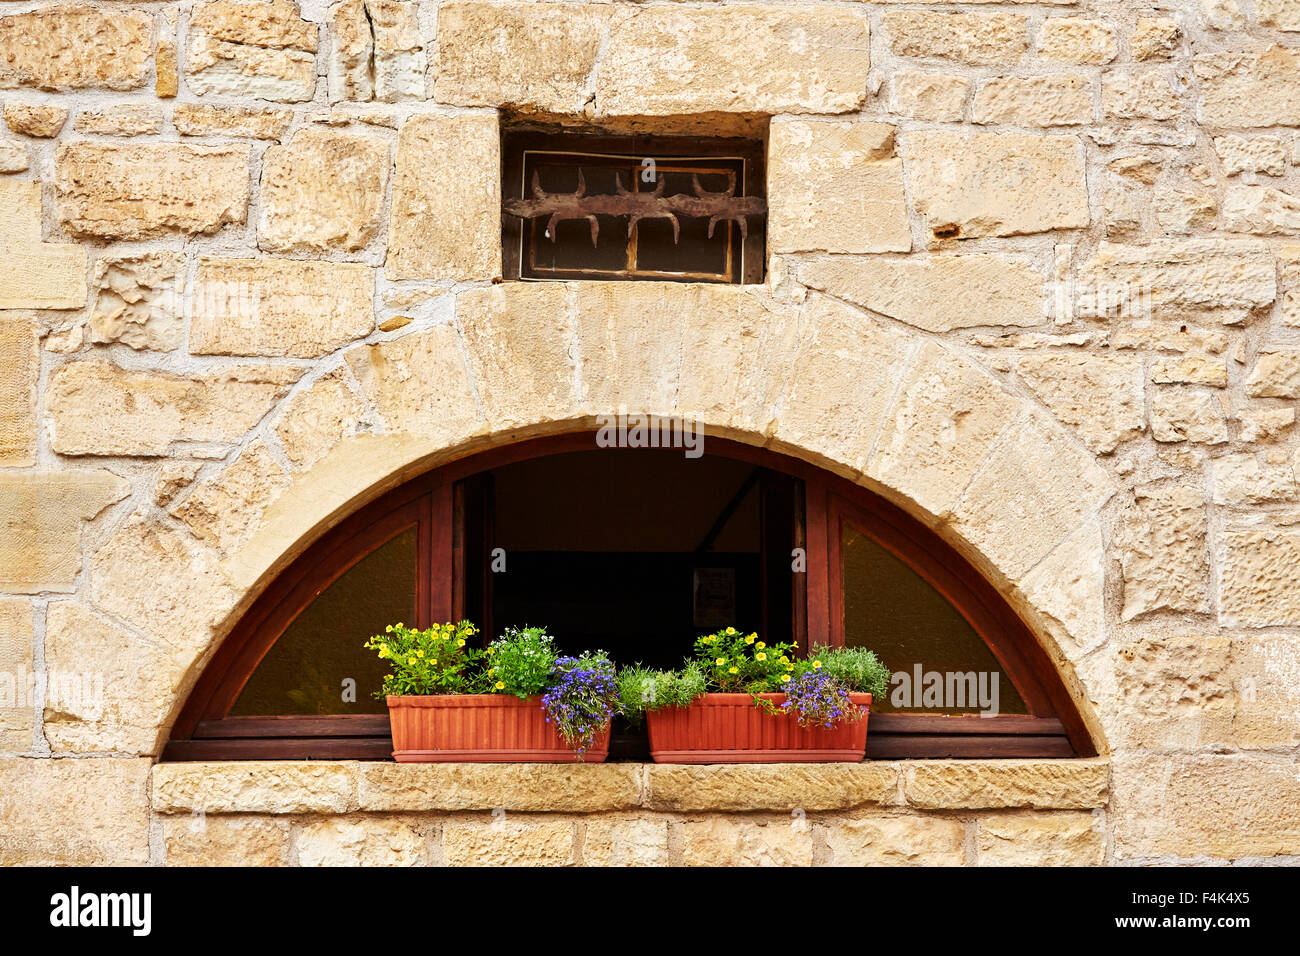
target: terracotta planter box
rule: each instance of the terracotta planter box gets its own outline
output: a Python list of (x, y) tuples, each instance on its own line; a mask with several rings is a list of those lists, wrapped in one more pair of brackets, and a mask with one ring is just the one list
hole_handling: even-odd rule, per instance
[[(651, 755), (655, 762), (700, 764), (707, 763), (857, 762), (864, 758), (868, 718), (865, 713), (860, 720), (833, 729), (800, 727), (794, 716), (769, 714), (757, 708), (750, 694), (708, 693), (685, 708), (673, 707), (647, 713)], [(871, 694), (851, 694), (854, 705), (870, 706)], [(762, 694), (779, 707), (786, 699), (784, 694)]]
[(607, 759), (609, 747), (609, 726), (597, 737), (590, 749), (581, 755), (572, 750), (547, 721), (539, 698), (524, 700), (508, 695), (443, 695), (439, 696), (387, 696), (394, 748), (393, 757), (399, 762), (602, 762)]

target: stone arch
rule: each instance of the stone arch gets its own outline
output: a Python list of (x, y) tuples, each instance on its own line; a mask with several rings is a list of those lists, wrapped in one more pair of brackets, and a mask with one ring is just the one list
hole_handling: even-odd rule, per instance
[(1098, 513), (1114, 491), (1107, 475), (1064, 428), (998, 378), (925, 333), (883, 320), (827, 296), (761, 288), (660, 283), (513, 283), (447, 294), (445, 306), (393, 333), (344, 351), (321, 373), (301, 382), (247, 440), (235, 459), (179, 497), (166, 514), (137, 512), (125, 520), (90, 562), (91, 596), (105, 620), (162, 648), (136, 702), (121, 702), (99, 731), (115, 750), (157, 754), (201, 669), (244, 610), (284, 566), (342, 517), (410, 477), (466, 454), (525, 438), (591, 428), (600, 414), (624, 410), (690, 417), (711, 434), (773, 449), (818, 465), (881, 493), (937, 530), (1010, 598), (1054, 660), (1100, 752), (1107, 752), (1097, 689), (1080, 680), (1074, 665), (1105, 640), (1103, 604), (1104, 551)]

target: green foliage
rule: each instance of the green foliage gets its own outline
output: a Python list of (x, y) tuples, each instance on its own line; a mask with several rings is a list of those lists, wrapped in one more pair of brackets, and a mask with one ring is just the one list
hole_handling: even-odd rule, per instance
[(745, 693), (778, 692), (784, 682), (795, 669), (795, 646), (782, 642), (771, 646), (758, 639), (756, 632), (746, 635), (731, 626), (714, 634), (702, 636), (696, 639), (694, 653), (710, 683), (718, 692)]
[(402, 623), (386, 626), (384, 634), (372, 636), (364, 645), (392, 664), (393, 672), (385, 676), (381, 689), (375, 696), (382, 698), (388, 695), (424, 695), (474, 693), (479, 682), (477, 665), (485, 653), (471, 645), (471, 639), (480, 632), (468, 620), (456, 624), (440, 624), (424, 630), (411, 629)]
[(645, 712), (673, 706), (686, 706), (707, 692), (707, 681), (700, 665), (690, 661), (681, 670), (667, 671), (650, 669), (638, 664), (620, 669), (616, 675), (620, 704), (619, 709), (633, 724), (640, 724)]
[(870, 693), (876, 701), (884, 700), (888, 692), (891, 675), (888, 669), (873, 652), (864, 648), (829, 648), (824, 646), (816, 648), (806, 666), (811, 666), (812, 662), (820, 662), (823, 669), (850, 691), (860, 693)]
[(542, 694), (550, 684), (557, 657), (551, 637), (540, 627), (507, 628), (503, 635), (492, 642), (485, 652), (489, 660), (481, 692), (509, 694), (524, 699)]

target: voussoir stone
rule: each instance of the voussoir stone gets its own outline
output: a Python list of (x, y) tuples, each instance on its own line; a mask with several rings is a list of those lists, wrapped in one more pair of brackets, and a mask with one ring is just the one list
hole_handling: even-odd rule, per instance
[(126, 90), (142, 87), (148, 74), (152, 49), (153, 15), (139, 10), (125, 10), (68, 4), (47, 6), (41, 9), (0, 17), (0, 88), (31, 87), (48, 90), (100, 88)]
[(583, 813), (630, 809), (640, 805), (641, 767), (633, 764), (411, 764), (365, 763), (360, 767), (359, 806), (362, 811), (469, 811), (560, 812)]
[(311, 358), (323, 355), (374, 331), (373, 271), (364, 265), (297, 260), (263, 258), (259, 259), (201, 259), (195, 277), (189, 348), (193, 354), (288, 356)]
[(263, 513), (273, 504), (289, 483), (289, 478), (261, 441), (257, 438), (246, 448), (234, 462), (217, 474), (197, 485), (189, 495), (169, 509), (170, 513), (189, 527), (196, 538), (227, 554), (236, 550), (259, 526)]
[(1088, 226), (1090, 220), (1081, 145), (1073, 136), (1042, 136), (1018, 133), (963, 132), (930, 129), (910, 132), (904, 143), (909, 192), (915, 207), (937, 238), (958, 238), (1014, 235)]
[(847, 809), (876, 804), (894, 804), (898, 802), (899, 768), (897, 764), (871, 761), (857, 764), (759, 765), (730, 766), (652, 765), (646, 767), (647, 787), (644, 805), (652, 810), (682, 812), (709, 811), (730, 812), (771, 811), (787, 813), (800, 809), (808, 812)]
[(952, 761), (915, 762), (904, 770), (904, 798), (913, 806), (930, 809), (989, 809), (993, 808), (1088, 809), (1104, 807), (1108, 799), (1110, 771), (1108, 762), (1102, 759), (1063, 761), (1008, 759), (976, 762)]
[(243, 146), (197, 146), (177, 143), (107, 144), (96, 142), (61, 143), (56, 153), (55, 164), (60, 219), (66, 229), (78, 236), (126, 240), (154, 238), (177, 233), (187, 234), (214, 233), (224, 225), (245, 223), (249, 193), (249, 150)]
[(1022, 356), (1014, 360), (1016, 371), (1047, 406), (1058, 420), (1074, 428), (1084, 443), (1095, 453), (1106, 454), (1114, 451), (1120, 442), (1141, 435), (1145, 425), (1143, 394), (1143, 363), (1138, 355), (1096, 355), (1083, 352), (1049, 352)]

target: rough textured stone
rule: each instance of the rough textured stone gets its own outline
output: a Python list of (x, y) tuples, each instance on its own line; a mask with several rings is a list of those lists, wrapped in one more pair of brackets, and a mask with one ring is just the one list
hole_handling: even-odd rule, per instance
[(979, 864), (989, 866), (1095, 866), (1104, 863), (1105, 847), (1101, 820), (1092, 814), (1070, 812), (1036, 813), (989, 816), (980, 818), (976, 837)]
[(1300, 398), (1300, 351), (1287, 351), (1261, 353), (1258, 357), (1245, 382), (1249, 396), (1257, 397)]
[(152, 18), (144, 12), (66, 4), (0, 17), (0, 88), (31, 87), (46, 90), (96, 88), (127, 90), (144, 85), (152, 49)]
[(904, 194), (902, 161), (893, 155), (894, 127), (882, 123), (809, 121), (778, 119), (771, 126), (768, 156), (768, 187), (771, 197), (768, 222), (769, 250), (776, 253), (815, 250), (844, 253), (908, 252), (912, 244)]
[(644, 866), (667, 865), (669, 861), (668, 835), (669, 825), (666, 819), (660, 818), (619, 814), (586, 818), (582, 852), (582, 863), (586, 866)]
[(1181, 631), (1143, 639), (1123, 646), (1115, 657), (1115, 700), (1108, 705), (1122, 716), (1122, 743), (1150, 750), (1192, 750), (1208, 747), (1222, 747), (1228, 742), (1235, 696), (1230, 669), (1230, 641), (1227, 637), (1210, 636), (1195, 630)]
[(155, 93), (159, 98), (168, 99), (175, 98), (179, 91), (179, 72), (178, 53), (174, 36), (160, 36), (155, 55)]
[(29, 168), (30, 163), (27, 145), (18, 139), (0, 139), (0, 173), (12, 173), (24, 171)]
[(1104, 64), (1114, 60), (1118, 52), (1118, 41), (1114, 27), (1103, 21), (1074, 17), (1049, 17), (1043, 21), (1039, 31), (1038, 41), (1039, 53), (1044, 59), (1082, 64)]
[(1121, 618), (1126, 621), (1146, 612), (1163, 609), (1202, 612), (1208, 611), (1208, 589), (1207, 517), (1203, 498), (1195, 488), (1179, 485), (1143, 487), (1135, 493), (1135, 501), (1125, 514), (1118, 535), (1121, 551), (1120, 557), (1124, 581), (1124, 604)]
[(24, 594), (45, 591), (70, 592), (81, 567), (79, 537), (83, 521), (94, 518), (107, 507), (126, 496), (129, 487), (124, 480), (105, 470), (51, 472), (0, 472), (0, 591)]
[(1300, 625), (1300, 528), (1290, 524), (1278, 528), (1263, 520), (1240, 522), (1225, 528), (1216, 535), (1216, 556), (1219, 567), (1219, 620), (1222, 625), (1254, 627)]
[(1232, 134), (1226, 134), (1213, 139), (1214, 148), (1224, 168), (1224, 173), (1229, 176), (1244, 173), (1264, 173), (1276, 176), (1282, 175), (1286, 170), (1288, 150), (1281, 140), (1270, 137), (1244, 137)]
[(90, 341), (98, 343), (120, 342), (136, 349), (172, 351), (180, 347), (184, 339), (181, 299), (184, 281), (184, 260), (179, 253), (155, 252), (133, 257), (99, 259), (96, 264), (96, 300), (89, 324)]
[(1102, 81), (1102, 106), (1106, 116), (1124, 119), (1143, 119), (1168, 120), (1176, 118), (1182, 109), (1181, 100), (1172, 87), (1168, 76), (1162, 70), (1151, 70), (1139, 73), (1115, 72), (1106, 74)]
[(1300, 124), (1300, 54), (1279, 45), (1259, 52), (1226, 52), (1201, 55), (1193, 62), (1200, 96), (1198, 110), (1199, 121), (1210, 126), (1229, 127), (1259, 127)]
[(1018, 14), (957, 13), (932, 11), (890, 11), (883, 13), (882, 21), (890, 42), (891, 51), (900, 56), (947, 59), (970, 64), (1014, 64), (1022, 59), (1028, 47), (1026, 18)]
[(116, 145), (93, 142), (61, 143), (55, 161), (60, 218), (65, 228), (76, 235), (112, 239), (137, 240), (177, 233), (191, 234), (215, 232), (227, 224), (243, 224), (249, 197), (248, 149), (240, 146), (197, 146), (167, 143)]
[(659, 765), (648, 767), (647, 789), (643, 803), (650, 809), (680, 812), (713, 810), (746, 812), (767, 810), (787, 813), (797, 809), (807, 812), (848, 809), (873, 804), (897, 803), (898, 764), (866, 762), (861, 764), (721, 766)]
[(958, 122), (963, 115), (966, 98), (970, 88), (970, 80), (963, 76), (907, 70), (896, 70), (892, 78), (892, 107), (895, 112), (919, 120), (933, 122)]
[(1179, 359), (1166, 359), (1153, 362), (1151, 368), (1151, 381), (1160, 384), (1190, 384), (1207, 385), (1220, 388), (1228, 386), (1227, 368), (1223, 360), (1194, 355), (1189, 355)]
[(0, 760), (0, 820), (6, 837), (0, 844), (0, 862), (7, 865), (62, 866), (145, 865), (149, 860), (147, 783), (150, 765), (149, 759), (113, 758), (62, 759), (17, 757)]
[(164, 455), (175, 441), (232, 442), (253, 427), (300, 376), (300, 370), (289, 367), (233, 366), (216, 373), (190, 378), (172, 374), (128, 371), (102, 360), (66, 363), (53, 374), (48, 397), (52, 448), (64, 455)]
[(32, 751), (35, 716), (35, 665), (34, 661), (35, 631), (33, 607), (29, 599), (0, 596), (0, 753), (24, 753)]
[(264, 511), (274, 503), (289, 482), (289, 478), (260, 440), (255, 440), (226, 469), (195, 487), (191, 494), (169, 509), (170, 513), (190, 528), (196, 538), (227, 554), (235, 552), (241, 543), (256, 530)]
[(1140, 61), (1169, 58), (1176, 52), (1183, 36), (1181, 28), (1176, 19), (1169, 17), (1139, 17), (1130, 36), (1130, 47), (1134, 59)]
[(189, 349), (195, 354), (252, 355), (317, 357), (374, 331), (373, 296), (374, 277), (370, 269), (361, 265), (262, 258), (258, 259), (201, 259), (195, 278)]
[(365, 763), (360, 766), (360, 808), (369, 811), (463, 811), (500, 809), (509, 812), (563, 812), (582, 813), (636, 808), (640, 794), (639, 767), (626, 764), (519, 764), (475, 765)]
[(446, 864), (456, 866), (486, 866), (501, 865), (524, 866), (567, 866), (575, 863), (575, 842), (574, 823), (565, 819), (546, 816), (498, 815), (489, 822), (448, 822), (443, 829), (443, 856)]
[(1248, 505), (1293, 500), (1300, 492), (1291, 462), (1284, 458), (1280, 461), (1270, 461), (1267, 457), (1249, 453), (1222, 457), (1209, 463), (1213, 485), (1213, 501), (1217, 504), (1241, 507)]
[(1035, 77), (999, 76), (984, 83), (975, 96), (973, 108), (973, 122), (981, 124), (1005, 124), (1039, 126), (1077, 125), (1094, 122), (1094, 112), (1091, 86), (1087, 78), (1079, 74), (1049, 74)]
[(1044, 809), (1088, 809), (1104, 807), (1107, 801), (1109, 786), (1109, 765), (1103, 760), (1041, 761), (1011, 759), (976, 763), (957, 761), (935, 761), (916, 764), (905, 770), (904, 797), (910, 805), (930, 809), (981, 809), (1022, 807)]
[(821, 6), (801, 8), (744, 4), (700, 9), (666, 6), (643, 7), (611, 23), (609, 44), (600, 60), (595, 103), (599, 111), (611, 115), (668, 115), (706, 111), (792, 113), (846, 113), (862, 106), (866, 92), (864, 79), (870, 66), (866, 14), (846, 7)]
[(152, 809), (159, 814), (187, 814), (198, 809), (208, 814), (231, 813), (346, 813), (356, 809), (358, 763), (354, 762), (242, 761), (238, 762), (160, 763), (153, 768), (151, 793)]
[(349, 377), (340, 369), (321, 377), (307, 390), (298, 392), (288, 400), (275, 427), (275, 434), (286, 457), (295, 470), (309, 469), (343, 439), (357, 433), (368, 422), (360, 400), (349, 384)]
[(500, 215), (500, 143), (497, 119), (492, 116), (448, 116), (428, 115), (411, 118), (403, 124), (398, 145), (385, 272), (390, 279), (428, 278), (432, 279), (485, 280), (501, 276)]
[(965, 827), (961, 821), (949, 818), (916, 815), (854, 817), (827, 821), (826, 837), (834, 866), (959, 866), (965, 863)]
[(42, 215), (41, 184), (37, 182), (2, 181), (0, 187), (0, 253), (7, 265), (0, 275), (0, 309), (78, 309), (86, 304), (86, 250), (74, 245), (42, 242)]
[(168, 866), (283, 866), (289, 861), (289, 825), (286, 821), (248, 816), (233, 817), (202, 814), (189, 817), (167, 817), (162, 820), (165, 861)]
[(315, 52), (317, 47), (316, 26), (300, 18), (298, 5), (290, 0), (216, 0), (196, 3), (190, 17), (185, 72), (187, 86), (196, 94), (237, 95), (284, 101), (303, 101), (313, 99), (316, 81)]
[(926, 331), (942, 332), (977, 326), (1034, 326), (1044, 322), (1044, 275), (1020, 258), (992, 253), (961, 255), (914, 256), (904, 259), (831, 259), (812, 262), (801, 268), (798, 275), (805, 284)]
[(1089, 216), (1082, 155), (1078, 141), (1071, 137), (1050, 137), (1013, 133), (967, 133), (944, 130), (919, 130), (910, 133), (904, 143), (909, 193), (917, 211), (924, 217), (927, 227), (939, 238), (1012, 235), (1088, 226)]
[(784, 819), (770, 820), (716, 816), (683, 821), (678, 827), (683, 865), (691, 866), (811, 866), (813, 861), (812, 828), (802, 816), (793, 815)]
[(1264, 235), (1300, 235), (1300, 199), (1280, 190), (1263, 186), (1238, 185), (1231, 186), (1225, 191), (1223, 209), (1224, 225), (1229, 231)]
[(378, 234), (389, 169), (389, 151), (387, 143), (375, 136), (357, 136), (329, 130), (308, 128), (297, 131), (287, 145), (269, 147), (263, 159), (261, 206), (258, 234), (260, 248), (273, 252), (321, 252), (333, 250), (354, 251), (361, 249)]
[(1150, 396), (1152, 436), (1159, 442), (1176, 442), (1187, 441), (1215, 445), (1228, 441), (1226, 418), (1221, 398), (1214, 393), (1192, 388), (1170, 386), (1154, 388)]
[(1283, 635), (1275, 631), (1266, 631), (1255, 634), (1248, 633), (1233, 640), (1231, 677), (1240, 687), (1240, 693), (1234, 696), (1232, 739), (1242, 749), (1291, 749), (1300, 743), (1300, 644), (1293, 635)]
[(414, 866), (423, 864), (425, 838), (409, 821), (399, 818), (361, 816), (319, 820), (305, 823), (298, 832), (296, 841), (299, 866)]
[(70, 113), (68, 109), (56, 106), (30, 104), (10, 101), (4, 104), (4, 119), (10, 130), (16, 134), (48, 139), (59, 135)]
[(333, 40), (327, 74), (330, 101), (376, 99), (386, 102), (424, 98), (426, 59), (417, 18), (418, 3), (399, 0), (347, 0), (332, 7), (331, 36)]
[(247, 137), (256, 139), (277, 140), (283, 137), (293, 118), (292, 111), (287, 109), (263, 109), (252, 107), (224, 107), (201, 104), (179, 103), (173, 111), (173, 121), (178, 132), (185, 136), (200, 136), (217, 135)]
[(161, 130), (164, 120), (161, 108), (155, 104), (145, 103), (129, 103), (115, 105), (101, 109), (81, 112), (74, 122), (74, 128), (78, 133), (118, 136), (131, 136), (155, 134)]
[(0, 319), (0, 466), (28, 466), (35, 462), (36, 440), (36, 394), (39, 371), (36, 324), (27, 318)]
[(1075, 429), (1084, 443), (1096, 454), (1112, 453), (1121, 442), (1141, 434), (1145, 425), (1143, 397), (1143, 364), (1138, 356), (1116, 355), (1110, 356), (1068, 352), (1058, 352), (1023, 356), (1015, 362), (1016, 370), (1057, 419)]

